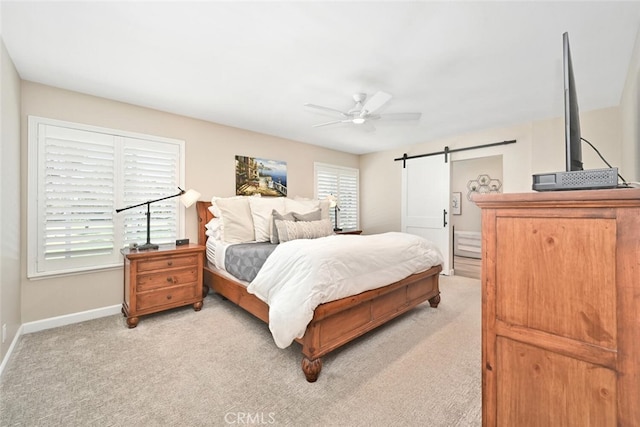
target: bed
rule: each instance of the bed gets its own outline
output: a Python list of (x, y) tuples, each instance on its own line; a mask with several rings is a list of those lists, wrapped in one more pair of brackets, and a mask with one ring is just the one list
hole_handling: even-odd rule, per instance
[[(318, 305), (313, 312), (313, 317), (307, 326), (303, 336), (295, 339), (302, 347), (302, 370), (308, 382), (315, 382), (321, 372), (323, 356), (375, 328), (427, 301), (435, 308), (440, 303), (439, 274), (442, 269), (441, 265), (436, 265), (426, 270), (412, 275), (393, 283), (357, 294)], [(248, 292), (246, 285), (206, 262), (204, 269), (204, 295), (211, 290), (257, 317), (264, 322), (269, 323), (269, 305), (253, 294)], [(198, 243), (206, 246), (207, 236), (205, 227), (214, 216), (210, 209), (211, 202), (198, 201), (196, 207), (198, 218)], [(360, 236), (348, 236), (356, 238)]]

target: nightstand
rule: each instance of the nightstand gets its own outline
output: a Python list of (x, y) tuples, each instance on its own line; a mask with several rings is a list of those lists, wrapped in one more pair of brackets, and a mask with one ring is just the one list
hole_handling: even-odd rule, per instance
[(344, 235), (345, 234), (358, 235), (362, 233), (362, 230), (354, 229), (343, 229), (340, 231), (336, 231), (335, 234), (340, 234)]
[(203, 268), (205, 247), (193, 244), (182, 246), (162, 245), (156, 250), (139, 251), (127, 248), (121, 250), (124, 256), (124, 299), (121, 312), (127, 317), (127, 324), (130, 329), (137, 326), (140, 316), (186, 305), (193, 304), (194, 311), (199, 311), (203, 304)]

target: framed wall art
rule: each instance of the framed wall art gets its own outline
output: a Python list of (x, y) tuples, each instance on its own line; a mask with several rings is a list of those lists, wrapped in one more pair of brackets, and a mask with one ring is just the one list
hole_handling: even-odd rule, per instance
[(235, 155), (235, 162), (236, 184), (236, 195), (254, 195), (258, 194), (269, 197), (287, 197), (287, 171), (286, 162), (246, 156), (241, 156)]
[(453, 215), (461, 215), (461, 192), (454, 192), (452, 193), (451, 206), (451, 210)]

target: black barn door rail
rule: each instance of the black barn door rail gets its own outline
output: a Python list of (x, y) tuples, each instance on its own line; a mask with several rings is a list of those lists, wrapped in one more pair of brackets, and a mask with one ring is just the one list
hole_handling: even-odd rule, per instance
[(405, 152), (402, 157), (396, 158), (395, 157), (394, 161), (403, 161), (403, 168), (406, 168), (406, 161), (410, 159), (425, 157), (444, 154), (445, 156), (445, 163), (448, 162), (448, 157), (449, 153), (451, 153), (463, 151), (490, 147), (509, 144), (516, 143), (516, 140), (510, 140), (506, 141), (499, 142), (463, 148), (451, 149), (447, 146), (445, 146), (443, 151), (429, 153), (409, 156)]

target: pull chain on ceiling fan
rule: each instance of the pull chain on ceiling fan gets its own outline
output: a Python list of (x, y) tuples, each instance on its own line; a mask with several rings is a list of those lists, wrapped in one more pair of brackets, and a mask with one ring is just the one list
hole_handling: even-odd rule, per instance
[(384, 106), (393, 96), (383, 91), (379, 91), (367, 100), (367, 95), (364, 93), (357, 93), (352, 96), (355, 103), (354, 107), (345, 112), (334, 108), (307, 103), (303, 106), (313, 109), (338, 115), (339, 119), (313, 125), (313, 127), (319, 127), (343, 123), (350, 123), (358, 125), (368, 125), (369, 129), (374, 129), (370, 121), (379, 120), (419, 120), (422, 113), (401, 113), (375, 114), (375, 112)]

